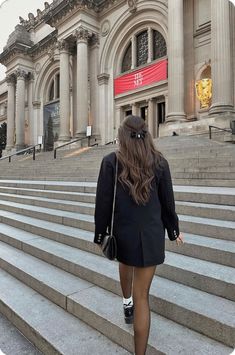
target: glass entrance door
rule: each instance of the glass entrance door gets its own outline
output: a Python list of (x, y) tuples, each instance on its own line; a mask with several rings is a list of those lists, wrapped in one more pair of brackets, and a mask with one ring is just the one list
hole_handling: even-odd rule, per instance
[(54, 149), (54, 142), (58, 141), (60, 130), (60, 104), (59, 102), (55, 102), (44, 106), (44, 150), (49, 151)]

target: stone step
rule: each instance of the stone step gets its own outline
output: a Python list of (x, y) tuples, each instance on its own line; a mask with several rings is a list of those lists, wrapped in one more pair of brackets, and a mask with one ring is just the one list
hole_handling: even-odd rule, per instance
[[(233, 275), (233, 270), (231, 267), (219, 265), (219, 264), (197, 259), (177, 253), (166, 251), (166, 258), (165, 262), (160, 269), (161, 275), (171, 280), (179, 282), (186, 285), (201, 289), (207, 292), (230, 299), (234, 300), (234, 296), (235, 292), (233, 292), (235, 281)], [(101, 255), (99, 248), (96, 247), (93, 242), (93, 235), (89, 235), (88, 232), (77, 231), (76, 237), (69, 235), (61, 237), (62, 231), (60, 231), (60, 235), (50, 234), (49, 239), (74, 247), (79, 248), (84, 251), (93, 253), (97, 255)], [(38, 234), (37, 235), (33, 228), (33, 232), (26, 232), (26, 227), (23, 231), (9, 225), (0, 224), (0, 240), (1, 240), (17, 248), (21, 249), (22, 243), (39, 238), (40, 238), (42, 233)], [(230, 252), (234, 257), (234, 249)], [(58, 225), (54, 232), (58, 230)], [(230, 247), (234, 247), (235, 243)], [(73, 230), (69, 232), (74, 232)]]
[(1, 328), (0, 337), (0, 354), (3, 355), (10, 354), (27, 355), (44, 355), (32, 345), (19, 331), (16, 327), (11, 324), (8, 319), (1, 314), (0, 315), (0, 330)]
[[(192, 329), (223, 343), (229, 346), (233, 346), (235, 333), (234, 326), (234, 303), (231, 301), (175, 282), (158, 276), (154, 276), (150, 293), (150, 302), (152, 311)], [(42, 238), (22, 242), (23, 251), (75, 275), (109, 291), (116, 293), (120, 292), (118, 277), (118, 267), (117, 263), (112, 263), (108, 260), (100, 256), (89, 253), (49, 240)]]
[(235, 242), (229, 241), (197, 235), (188, 233), (184, 233), (184, 244), (180, 248), (172, 242), (166, 237), (166, 250), (200, 259), (220, 264), (227, 266), (235, 267), (235, 260), (234, 256), (235, 250)]
[(6, 180), (2, 179), (0, 182), (1, 186), (5, 186), (23, 188), (31, 189), (50, 190), (59, 191), (63, 188), (64, 191), (75, 192), (91, 193), (95, 193), (97, 183), (95, 182), (73, 181), (59, 181), (35, 180)]
[(93, 193), (75, 192), (63, 191), (61, 188), (61, 191), (51, 190), (42, 190), (35, 188), (36, 189), (25, 188), (21, 188), (4, 186), (0, 186), (0, 192), (10, 194), (16, 194), (20, 197), (21, 196), (33, 196), (38, 198), (39, 197), (53, 199), (57, 199), (76, 202), (94, 203), (95, 201), (95, 194)]
[[(1, 259), (0, 263), (2, 268), (50, 300), (101, 332), (110, 339), (119, 344), (126, 349), (133, 352), (133, 332), (132, 328), (124, 323), (122, 311), (122, 301), (120, 297), (88, 282), (22, 252), (1, 243)], [(190, 353), (205, 354), (227, 354), (231, 349), (215, 341), (185, 327), (152, 312), (151, 330), (147, 354), (186, 354)], [(91, 294), (86, 292), (89, 290), (95, 290)], [(180, 335), (181, 341), (177, 339)], [(93, 294), (93, 300), (90, 298)]]
[(222, 179), (224, 180), (214, 179), (206, 179), (208, 180), (203, 179), (197, 180), (199, 179), (177, 179), (173, 177), (172, 180), (174, 185), (194, 186), (213, 187), (217, 187), (221, 188), (222, 187), (231, 188), (235, 188), (235, 180), (228, 180)]
[[(36, 196), (36, 195), (44, 197), (63, 199), (65, 195), (67, 200), (86, 202), (91, 203), (95, 201), (96, 182), (72, 181), (48, 181), (28, 180), (24, 181), (20, 180), (0, 180), (0, 191), (7, 192), (16, 191), (17, 194), (27, 194), (27, 190), (30, 190), (30, 194)], [(231, 187), (219, 187), (195, 186), (175, 185), (174, 188), (175, 199), (179, 201), (184, 201), (204, 203), (214, 204), (235, 206), (235, 188)], [(82, 196), (90, 196), (85, 200), (79, 197)]]
[(113, 353), (123, 355), (128, 353), (127, 351), (110, 340), (93, 328), (83, 322), (76, 317), (66, 311), (4, 271), (0, 269), (0, 312), (6, 316), (10, 321), (13, 324), (19, 329), (22, 334), (44, 354), (57, 355), (71, 355), (78, 354), (85, 355), (94, 353), (97, 354), (108, 354)]
[(235, 241), (235, 222), (208, 218), (197, 217), (185, 215), (178, 215), (180, 223), (180, 229), (188, 233), (202, 235), (214, 238), (223, 239), (228, 240)]
[[(28, 232), (35, 234), (86, 251), (100, 254), (99, 250), (98, 250), (93, 243), (94, 233), (80, 229), (55, 223), (44, 221), (34, 218), (23, 216), (19, 214), (8, 212), (6, 212), (1, 214), (1, 219), (4, 224), (1, 225), (1, 234), (5, 234), (5, 239), (12, 229), (12, 235), (21, 233), (21, 239), (23, 234)], [(235, 261), (234, 257), (235, 249), (235, 242), (223, 240), (185, 233), (184, 234), (184, 244), (180, 248), (166, 237), (166, 249), (175, 253), (179, 253), (196, 258), (221, 264), (227, 266), (235, 267)], [(20, 243), (14, 244), (20, 249)], [(11, 238), (11, 243), (16, 241)]]
[[(12, 193), (0, 193), (0, 199), (13, 202), (25, 204), (48, 208), (52, 208), (67, 211), (87, 214), (94, 215), (94, 211), (95, 203), (89, 203), (70, 201), (62, 200), (58, 199), (38, 197), (35, 200), (35, 196), (25, 196)], [(177, 213), (201, 217), (234, 221), (235, 219), (235, 206), (227, 206), (211, 204), (205, 204), (189, 202), (180, 201), (176, 201), (176, 209)], [(0, 187), (0, 191), (2, 190)]]
[(175, 199), (178, 201), (183, 201), (194, 202), (214, 204), (235, 206), (235, 188), (229, 187), (219, 187), (197, 186), (192, 186), (174, 185), (174, 191)]
[(217, 219), (231, 221), (235, 221), (235, 206), (230, 206), (213, 204), (203, 203), (194, 202), (176, 201), (176, 211), (178, 214), (189, 215), (197, 217), (199, 217)]
[[(23, 214), (29, 217), (36, 218), (69, 226), (84, 229), (88, 231), (94, 232), (94, 216), (90, 215), (53, 209), (49, 208), (40, 207), (18, 203), (7, 201), (0, 201), (0, 217), (6, 211)], [(178, 215), (180, 223), (180, 227), (181, 231), (196, 234), (204, 235), (209, 237), (222, 239), (235, 241), (235, 222), (206, 218), (183, 215)]]

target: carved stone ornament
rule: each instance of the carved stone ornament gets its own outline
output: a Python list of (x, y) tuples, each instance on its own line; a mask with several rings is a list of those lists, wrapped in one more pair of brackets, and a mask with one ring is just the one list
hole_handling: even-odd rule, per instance
[(100, 43), (100, 41), (99, 34), (95, 33), (93, 33), (90, 39), (90, 45), (92, 46), (101, 44)]
[(21, 69), (17, 69), (15, 72), (15, 74), (18, 80), (19, 79), (26, 79), (27, 78), (27, 74), (26, 71), (25, 71)]
[(8, 85), (14, 85), (16, 81), (15, 75), (13, 74), (8, 75), (6, 76), (6, 80)]
[(41, 69), (41, 64), (40, 63), (36, 63), (35, 67), (35, 71), (37, 75), (40, 71)]
[(108, 34), (110, 30), (110, 26), (111, 28), (110, 22), (109, 20), (105, 20), (101, 26), (101, 33), (103, 37), (108, 35)]
[(91, 37), (91, 35), (90, 35), (88, 30), (81, 26), (73, 32), (73, 34), (77, 41), (83, 41), (87, 42), (89, 37)]
[(128, 0), (128, 2), (129, 12), (134, 13), (136, 12), (137, 8), (137, 0)]
[[(60, 51), (64, 51), (68, 52), (70, 48), (70, 46), (67, 40), (63, 39), (57, 42), (57, 47)], [(54, 56), (54, 53), (53, 54)]]

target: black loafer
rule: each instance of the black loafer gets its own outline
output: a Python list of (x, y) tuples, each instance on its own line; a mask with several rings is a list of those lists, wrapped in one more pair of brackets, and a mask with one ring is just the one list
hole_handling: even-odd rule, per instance
[(134, 313), (134, 307), (133, 305), (129, 306), (130, 305), (126, 306), (124, 305), (123, 307), (124, 311), (124, 315), (125, 323), (127, 324), (131, 324), (133, 323)]

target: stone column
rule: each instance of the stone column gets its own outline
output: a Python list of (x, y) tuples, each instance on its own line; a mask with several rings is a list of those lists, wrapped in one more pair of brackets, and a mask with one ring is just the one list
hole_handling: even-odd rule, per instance
[(209, 112), (210, 114), (227, 112), (229, 111), (233, 111), (232, 84), (232, 62), (231, 49), (230, 32), (229, 9), (229, 0), (217, 0), (211, 2), (211, 48), (212, 82), (212, 104)]
[(60, 132), (59, 141), (68, 141), (70, 138), (70, 90), (69, 69), (69, 64), (70, 66), (69, 60), (70, 56), (69, 49), (69, 45), (67, 41), (63, 39), (59, 42), (60, 58)]
[(34, 120), (33, 101), (33, 93), (34, 77), (33, 73), (31, 73), (29, 74), (28, 93), (28, 100), (29, 118), (29, 144), (32, 145), (36, 144), (34, 134), (34, 124), (35, 124)]
[(168, 0), (168, 84), (169, 106), (169, 110), (166, 122), (177, 121), (185, 121), (186, 116), (184, 110), (184, 45), (183, 22), (183, 0)]
[(154, 138), (155, 136), (155, 125), (154, 118), (155, 106), (155, 102), (152, 98), (148, 100), (148, 127), (149, 131)]
[(98, 115), (99, 108), (98, 95), (99, 90), (98, 81), (97, 77), (99, 72), (99, 35), (97, 34), (93, 34), (91, 39), (90, 56), (90, 90), (91, 99), (90, 108), (90, 123), (92, 126), (92, 135), (98, 136), (100, 133)]
[(17, 81), (16, 90), (16, 149), (17, 151), (25, 148), (25, 80), (27, 76), (27, 74), (24, 70), (20, 69), (19, 68), (16, 72)]
[(99, 120), (101, 139), (101, 144), (103, 144), (107, 143), (108, 137), (108, 124), (107, 119), (108, 115), (107, 102), (108, 96), (107, 94), (108, 90), (108, 86), (110, 75), (106, 73), (104, 73), (99, 75), (98, 74), (99, 94)]
[(147, 62), (150, 63), (152, 62), (153, 58), (153, 31), (151, 27), (149, 27), (148, 30), (148, 58)]
[(86, 134), (86, 128), (88, 124), (88, 42), (89, 34), (88, 30), (81, 26), (74, 32), (77, 42), (77, 118), (76, 133), (76, 137), (83, 136)]
[(15, 77), (14, 75), (10, 75), (5, 79), (7, 80), (8, 90), (7, 112), (7, 143), (6, 150), (11, 150), (14, 146), (15, 123)]
[(137, 36), (133, 35), (131, 40), (132, 44), (132, 62), (131, 69), (134, 69), (136, 66), (136, 60), (137, 62), (136, 57), (136, 37)]
[(132, 115), (138, 115), (138, 108), (136, 103), (133, 103), (131, 104), (132, 108)]

